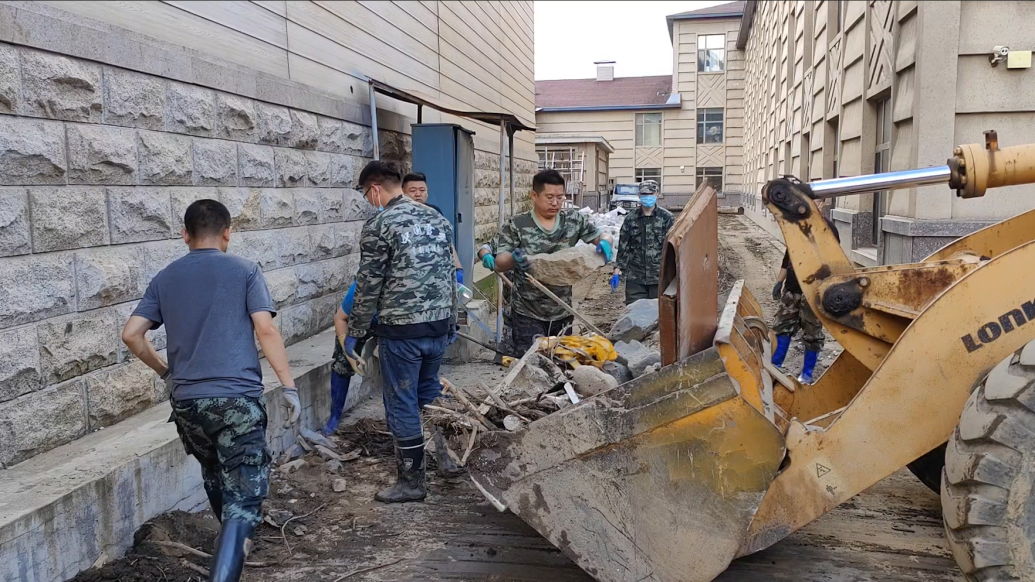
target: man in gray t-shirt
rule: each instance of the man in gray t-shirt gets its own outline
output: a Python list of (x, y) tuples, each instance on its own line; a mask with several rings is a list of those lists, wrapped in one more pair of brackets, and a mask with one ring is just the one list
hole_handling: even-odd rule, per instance
[[(227, 582), (238, 581), (243, 567), (246, 543), (261, 520), (261, 504), (267, 493), (271, 458), (266, 445), (267, 414), (262, 400), (263, 384), (255, 336), (283, 386), (284, 401), (291, 424), (298, 420), (300, 407), (280, 332), (273, 324), (275, 308), (260, 268), (253, 262), (226, 253), (230, 238), (230, 215), (225, 206), (215, 200), (198, 200), (185, 210), (183, 237), (191, 252), (156, 274), (123, 331), (123, 340), (131, 351), (165, 380), (171, 391), (172, 416), (186, 451), (199, 461), (210, 505), (222, 524), (209, 581)], [(163, 325), (167, 333), (168, 364), (162, 361), (144, 334)]]

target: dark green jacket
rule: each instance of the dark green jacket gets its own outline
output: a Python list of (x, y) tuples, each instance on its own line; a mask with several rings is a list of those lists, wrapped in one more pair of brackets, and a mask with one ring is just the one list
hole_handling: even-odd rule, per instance
[(626, 215), (620, 233), (617, 256), (617, 265), (621, 270), (627, 281), (648, 285), (658, 285), (663, 245), (668, 232), (674, 222), (674, 216), (662, 207), (656, 207), (650, 216), (643, 214), (642, 207), (637, 207)]

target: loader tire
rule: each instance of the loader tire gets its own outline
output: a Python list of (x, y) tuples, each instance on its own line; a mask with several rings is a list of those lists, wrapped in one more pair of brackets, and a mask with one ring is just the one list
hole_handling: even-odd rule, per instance
[(941, 485), (941, 478), (945, 462), (945, 453), (947, 444), (943, 444), (907, 465), (907, 468), (926, 486), (936, 493), (940, 493)]
[(947, 444), (941, 491), (943, 515), (948, 542), (957, 563), (969, 582), (1007, 581), (1035, 582), (1035, 496), (1032, 491), (1035, 480), (1035, 340), (993, 368), (965, 404), (959, 424)]

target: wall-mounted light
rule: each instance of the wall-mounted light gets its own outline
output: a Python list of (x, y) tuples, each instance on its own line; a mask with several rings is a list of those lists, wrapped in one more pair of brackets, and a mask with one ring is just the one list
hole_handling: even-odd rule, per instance
[(997, 68), (998, 64), (1005, 61), (1008, 69), (1028, 69), (1032, 67), (1032, 50), (1011, 50), (1009, 47), (996, 45), (993, 49), (993, 51), (989, 58), (990, 65)]

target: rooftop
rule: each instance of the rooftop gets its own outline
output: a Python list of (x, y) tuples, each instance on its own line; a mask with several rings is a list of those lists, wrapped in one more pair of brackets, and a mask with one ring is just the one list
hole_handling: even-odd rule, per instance
[(680, 20), (730, 19), (735, 18), (739, 18), (743, 15), (747, 2), (743, 1), (735, 1), (711, 7), (694, 10), (670, 15), (666, 17), (668, 24), (669, 33), (671, 39), (673, 30), (673, 21)]
[(668, 106), (678, 106), (678, 100), (671, 100), (672, 75), (661, 76), (621, 77), (608, 81), (598, 81), (594, 78), (536, 81), (536, 91), (535, 104), (537, 110), (563, 110), (640, 109), (662, 108)]

